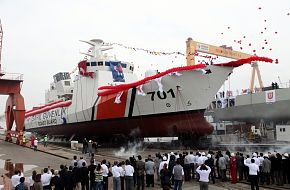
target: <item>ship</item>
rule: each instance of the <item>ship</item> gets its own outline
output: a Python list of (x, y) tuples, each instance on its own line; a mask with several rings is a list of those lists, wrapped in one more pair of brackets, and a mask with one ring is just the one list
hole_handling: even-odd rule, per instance
[(272, 85), (258, 89), (252, 93), (249, 89), (244, 90), (244, 93), (234, 96), (229, 95), (233, 93), (226, 93), (226, 97), (225, 97), (219, 95), (223, 93), (218, 94), (219, 98), (212, 102), (209, 109), (211, 110), (216, 118), (221, 121), (235, 121), (251, 123), (257, 123), (262, 122), (267, 123), (272, 122), (279, 123), (283, 122), (286, 123), (290, 121), (290, 114), (289, 110), (290, 106), (290, 89), (287, 85), (283, 87), (273, 83)]
[(100, 39), (95, 39), (88, 41), (82, 41), (90, 45), (90, 52), (86, 54), (88, 58), (78, 63), (78, 74), (72, 80), (69, 72), (60, 72), (53, 76), (54, 80), (46, 94), (46, 104), (25, 112), (25, 130), (42, 135), (46, 135), (66, 137), (70, 139), (90, 138), (94, 137), (103, 139), (120, 138), (169, 137), (189, 138), (193, 141), (204, 135), (210, 134), (214, 131), (212, 125), (208, 123), (204, 117), (204, 112), (228, 76), (232, 73), (234, 68), (255, 61), (273, 62), (268, 58), (255, 56), (225, 63), (213, 64), (198, 64), (172, 68), (162, 72), (151, 70), (145, 71), (145, 79), (139, 80), (134, 72), (134, 63), (119, 61), (115, 56), (109, 56), (105, 51), (113, 48), (111, 44), (106, 43)]

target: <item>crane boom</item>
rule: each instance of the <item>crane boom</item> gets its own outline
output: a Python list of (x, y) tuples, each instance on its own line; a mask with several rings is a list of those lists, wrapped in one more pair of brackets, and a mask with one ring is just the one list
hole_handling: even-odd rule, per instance
[[(195, 41), (192, 40), (192, 38), (188, 38), (187, 42), (187, 48), (186, 53), (187, 51), (187, 58), (186, 56), (187, 61), (187, 65), (194, 65), (195, 63), (195, 53), (200, 52), (219, 56), (233, 59), (237, 60), (238, 59), (242, 59), (250, 57), (255, 55), (253, 55), (237, 51), (234, 51), (231, 47), (221, 46), (216, 46)], [(255, 74), (257, 73), (258, 80), (259, 82), (260, 88), (264, 88), (263, 83), (261, 77), (260, 71), (257, 63), (252, 63), (252, 72), (250, 84), (250, 91), (253, 92), (254, 90)]]

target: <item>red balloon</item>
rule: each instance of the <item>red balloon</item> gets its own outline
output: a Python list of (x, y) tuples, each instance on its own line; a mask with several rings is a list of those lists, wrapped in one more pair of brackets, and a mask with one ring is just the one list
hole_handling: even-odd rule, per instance
[(246, 38), (246, 36), (243, 36), (243, 38)]
[(265, 27), (264, 29), (266, 30), (268, 28)]
[(266, 39), (263, 41), (268, 41)]
[(264, 20), (265, 23), (267, 20)]
[(271, 51), (272, 51), (272, 48), (268, 49)]
[(263, 34), (263, 32), (260, 33)]
[(249, 43), (249, 46), (251, 46), (251, 43)]
[(244, 48), (240, 47), (241, 50)]
[(265, 42), (265, 44), (268, 44), (268, 42)]
[(230, 29), (230, 27), (227, 28)]
[(253, 52), (256, 52), (256, 50), (253, 50)]
[(275, 59), (275, 64), (278, 64), (279, 63), (278, 59)]
[(290, 15), (290, 13), (286, 14), (289, 15)]
[(259, 7), (259, 10), (261, 10), (261, 7)]
[(264, 47), (261, 48), (264, 49)]
[(236, 40), (233, 41), (236, 42)]
[(221, 33), (222, 35), (224, 34), (222, 33)]
[(278, 32), (275, 32), (276, 35)]

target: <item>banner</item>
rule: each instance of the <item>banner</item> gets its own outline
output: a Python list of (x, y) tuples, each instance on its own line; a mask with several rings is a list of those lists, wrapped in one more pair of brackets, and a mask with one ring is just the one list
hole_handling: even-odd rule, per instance
[(117, 82), (125, 82), (124, 77), (123, 70), (120, 62), (115, 62), (111, 61), (109, 62), (112, 73), (112, 75), (114, 80), (112, 81)]
[(266, 103), (274, 103), (276, 100), (275, 94), (275, 90), (271, 90), (269, 91), (265, 91), (266, 101)]

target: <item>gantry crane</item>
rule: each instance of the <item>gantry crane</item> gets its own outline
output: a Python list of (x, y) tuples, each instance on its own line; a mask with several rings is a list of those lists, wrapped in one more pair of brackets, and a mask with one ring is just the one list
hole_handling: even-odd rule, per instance
[[(21, 74), (9, 74), (2, 72), (1, 67), (1, 55), (2, 49), (3, 35), (3, 31), (1, 21), (0, 19), (0, 95), (9, 95), (9, 96), (6, 102), (5, 116), (6, 120), (6, 128), (7, 126), (6, 135), (6, 141), (12, 141), (12, 134), (16, 134), (17, 138), (16, 144), (21, 144), (22, 140), (24, 127), (25, 111), (24, 99), (22, 95), (20, 93), (23, 80)], [(12, 127), (15, 120), (16, 127), (16, 131), (12, 131)]]
[[(248, 54), (241, 52), (232, 50), (232, 48), (231, 47), (221, 46), (220, 47), (203, 43), (197, 42), (198, 41), (193, 41), (192, 38), (188, 38), (186, 42), (187, 46), (187, 65), (194, 65), (195, 63), (195, 54), (199, 52), (205, 53), (228, 58), (235, 59), (244, 59), (250, 57), (255, 55)], [(254, 62), (251, 64), (252, 68), (252, 74), (250, 84), (250, 92), (254, 92), (255, 73), (256, 74), (257, 73), (258, 80), (259, 82), (260, 88), (264, 88), (263, 83), (261, 77), (260, 71), (257, 63), (255, 62)]]

